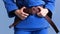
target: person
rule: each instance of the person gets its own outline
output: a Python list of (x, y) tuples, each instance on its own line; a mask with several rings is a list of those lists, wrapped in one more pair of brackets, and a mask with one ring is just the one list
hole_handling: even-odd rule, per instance
[[(47, 15), (51, 18), (52, 18), (52, 15), (54, 10), (55, 4), (55, 0), (3, 0), (6, 8), (7, 10), (7, 11), (9, 18), (15, 17), (15, 21), (17, 17), (18, 18), (21, 20), (18, 22), (18, 25), (17, 23), (15, 27), (14, 25), (14, 34), (48, 34), (49, 23), (48, 23), (44, 17)], [(32, 8), (30, 7), (36, 7), (40, 9), (42, 11), (39, 12), (35, 15), (29, 15), (29, 14), (24, 12), (24, 9), (28, 8)]]

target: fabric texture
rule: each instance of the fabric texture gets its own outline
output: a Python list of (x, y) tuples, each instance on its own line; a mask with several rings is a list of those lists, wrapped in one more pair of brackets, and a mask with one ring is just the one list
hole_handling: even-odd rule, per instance
[(36, 29), (21, 29), (17, 28), (16, 30), (15, 28), (14, 34), (48, 34), (48, 28)]
[[(8, 15), (10, 18), (15, 17), (13, 16), (17, 17), (14, 13), (14, 11), (22, 7), (23, 6), (27, 7), (28, 8), (35, 6), (44, 6), (45, 9), (46, 7), (49, 11), (49, 14), (47, 14), (51, 17), (55, 7), (55, 0), (16, 0), (16, 2), (13, 1), (15, 0), (3, 0), (5, 4), (6, 10), (7, 8)], [(26, 19), (19, 22), (20, 23), (16, 25), (15, 28), (42, 28), (49, 27), (49, 23), (47, 22), (45, 18), (38, 17), (37, 15), (29, 15)]]

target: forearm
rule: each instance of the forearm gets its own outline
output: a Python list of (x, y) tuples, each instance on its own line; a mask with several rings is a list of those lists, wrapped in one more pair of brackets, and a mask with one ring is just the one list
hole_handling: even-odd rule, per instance
[(8, 15), (10, 18), (15, 16), (14, 11), (18, 9), (17, 5), (15, 4), (14, 0), (3, 0), (3, 1), (5, 5), (5, 7), (7, 11)]

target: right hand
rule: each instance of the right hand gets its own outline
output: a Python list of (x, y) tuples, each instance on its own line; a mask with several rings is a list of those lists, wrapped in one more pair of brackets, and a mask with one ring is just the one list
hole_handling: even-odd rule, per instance
[(30, 15), (22, 11), (25, 9), (26, 9), (26, 7), (22, 7), (22, 8), (15, 11), (15, 13), (20, 19), (25, 20), (23, 19), (28, 18), (26, 17)]

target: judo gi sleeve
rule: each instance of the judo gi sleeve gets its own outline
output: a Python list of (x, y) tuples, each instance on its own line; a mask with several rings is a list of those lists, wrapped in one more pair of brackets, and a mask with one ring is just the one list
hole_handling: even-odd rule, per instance
[(18, 9), (18, 8), (15, 2), (13, 1), (15, 0), (3, 0), (3, 1), (5, 5), (5, 9), (6, 7), (9, 18), (11, 18), (15, 16), (14, 11)]
[(47, 14), (51, 19), (52, 17), (53, 12), (55, 9), (55, 0), (42, 0), (45, 1), (45, 6), (43, 6), (49, 10), (49, 13)]

